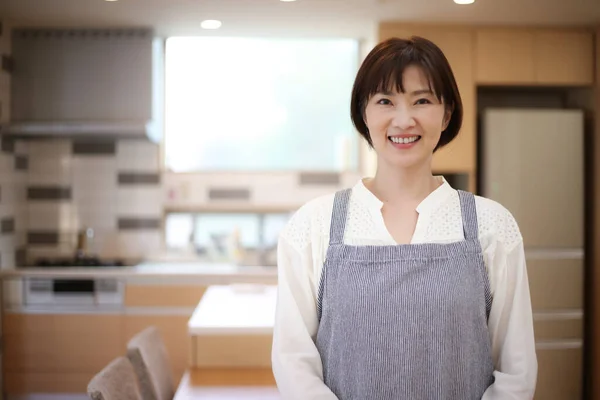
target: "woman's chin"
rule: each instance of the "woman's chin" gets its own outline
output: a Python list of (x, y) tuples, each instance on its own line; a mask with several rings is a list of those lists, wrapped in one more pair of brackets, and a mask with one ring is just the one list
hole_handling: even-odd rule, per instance
[[(415, 153), (409, 154), (410, 153), (402, 154), (396, 154), (388, 155), (384, 158), (383, 163), (393, 168), (402, 169), (418, 169), (426, 166), (431, 167), (431, 157), (426, 154), (420, 153)], [(381, 160), (381, 156), (379, 159)]]

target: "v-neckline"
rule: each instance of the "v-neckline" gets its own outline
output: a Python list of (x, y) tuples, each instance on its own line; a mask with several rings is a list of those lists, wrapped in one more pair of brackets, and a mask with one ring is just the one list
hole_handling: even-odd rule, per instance
[(454, 190), (447, 182), (443, 176), (434, 176), (443, 180), (439, 186), (430, 193), (416, 206), (415, 210), (418, 215), (415, 227), (409, 243), (398, 243), (393, 237), (386, 225), (383, 217), (382, 210), (384, 203), (372, 192), (367, 187), (364, 183), (364, 178), (359, 181), (358, 186), (360, 196), (366, 203), (368, 210), (371, 214), (372, 218), (375, 222), (376, 228), (380, 233), (388, 244), (398, 246), (420, 244), (420, 239), (424, 237), (424, 231), (427, 223), (432, 211), (446, 198), (442, 195), (449, 189)]

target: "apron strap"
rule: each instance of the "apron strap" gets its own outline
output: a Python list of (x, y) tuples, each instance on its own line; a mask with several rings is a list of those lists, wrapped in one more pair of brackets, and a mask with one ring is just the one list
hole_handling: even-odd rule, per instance
[[(478, 227), (475, 197), (473, 193), (458, 190), (461, 206), (461, 210), (464, 234), (466, 240), (478, 240)], [(493, 299), (491, 293), (491, 289), (487, 269), (482, 262), (481, 272), (484, 289), (486, 314), (486, 318), (489, 319)]]
[(336, 192), (334, 198), (330, 229), (330, 238), (329, 245), (338, 245), (343, 243), (345, 228), (347, 217), (348, 205), (352, 189), (350, 188)]
[(461, 211), (464, 235), (466, 240), (473, 239), (478, 239), (478, 226), (476, 208), (475, 201), (475, 197), (472, 193), (459, 190), (458, 191), (461, 207)]

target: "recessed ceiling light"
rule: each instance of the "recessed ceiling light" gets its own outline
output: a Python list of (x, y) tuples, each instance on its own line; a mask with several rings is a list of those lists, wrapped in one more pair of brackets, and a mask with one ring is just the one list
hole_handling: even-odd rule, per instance
[(115, 2), (118, 0), (106, 0), (104, 1), (111, 2)]
[(455, 3), (461, 5), (465, 5), (472, 4), (476, 1), (474, 0), (454, 0)]
[(201, 27), (204, 29), (216, 29), (220, 28), (222, 24), (221, 21), (215, 20), (205, 20), (201, 22)]
[(297, 0), (295, 0), (279, 0), (282, 2), (293, 2)]

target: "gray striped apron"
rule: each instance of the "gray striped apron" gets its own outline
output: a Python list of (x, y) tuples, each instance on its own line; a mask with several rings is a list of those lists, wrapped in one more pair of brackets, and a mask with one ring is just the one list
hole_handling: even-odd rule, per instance
[(336, 193), (332, 216), (329, 245), (319, 285), (317, 308), (319, 321), (316, 344), (323, 363), (324, 382), (340, 400), (479, 400), (493, 380), (493, 365), (487, 322), (491, 305), (490, 287), (478, 237), (478, 229), (474, 194), (459, 191), (465, 240), (445, 244), (439, 243), (355, 246), (343, 244), (350, 189)]

